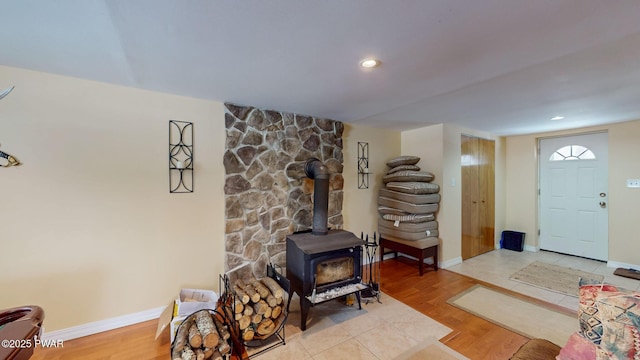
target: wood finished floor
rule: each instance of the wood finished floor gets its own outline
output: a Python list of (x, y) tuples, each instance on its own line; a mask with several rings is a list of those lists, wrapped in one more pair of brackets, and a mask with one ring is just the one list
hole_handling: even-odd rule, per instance
[[(528, 339), (457, 308), (446, 303), (448, 299), (476, 284), (497, 288), (493, 285), (443, 269), (434, 272), (431, 268), (420, 278), (416, 262), (403, 257), (396, 259), (385, 260), (381, 265), (381, 288), (384, 293), (408, 305), (452, 329), (452, 333), (440, 340), (448, 346), (473, 360), (500, 360), (507, 359)], [(154, 340), (157, 321), (148, 321), (142, 323), (106, 332), (64, 342), (64, 348), (50, 349), (37, 349), (31, 360), (60, 360), (85, 359), (90, 360), (169, 359), (170, 345), (168, 331), (164, 332), (158, 340)], [(571, 314), (571, 312), (558, 306), (551, 306)], [(522, 298), (526, 296), (504, 290)]]

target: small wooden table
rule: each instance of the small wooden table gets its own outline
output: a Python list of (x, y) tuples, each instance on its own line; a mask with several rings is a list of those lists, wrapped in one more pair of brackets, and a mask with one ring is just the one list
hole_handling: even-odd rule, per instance
[(439, 240), (435, 237), (429, 237), (421, 240), (411, 241), (394, 238), (384, 237), (380, 236), (380, 261), (383, 261), (384, 249), (391, 249), (396, 258), (399, 252), (405, 254), (412, 256), (418, 259), (419, 263), (419, 273), (421, 277), (424, 272), (424, 259), (429, 257), (433, 258), (433, 265), (431, 265), (436, 272), (438, 268), (438, 250)]

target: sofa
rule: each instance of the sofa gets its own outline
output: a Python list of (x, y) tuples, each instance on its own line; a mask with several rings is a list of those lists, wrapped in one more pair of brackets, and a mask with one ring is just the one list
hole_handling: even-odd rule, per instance
[(556, 359), (561, 350), (561, 347), (545, 339), (531, 339), (521, 346), (515, 354), (509, 359), (516, 360), (541, 360)]
[(578, 319), (580, 326), (580, 330), (571, 335), (566, 344), (561, 347), (543, 339), (533, 339), (524, 344), (510, 359), (516, 360), (542, 360), (546, 359), (567, 360), (620, 360), (625, 359), (640, 360), (640, 292), (627, 290), (613, 285), (590, 282), (581, 280), (579, 286), (579, 298)]

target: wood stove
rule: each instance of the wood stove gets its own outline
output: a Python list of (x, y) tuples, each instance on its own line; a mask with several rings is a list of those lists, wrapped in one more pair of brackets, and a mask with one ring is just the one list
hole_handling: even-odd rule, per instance
[(305, 166), (305, 171), (308, 177), (314, 180), (314, 199), (313, 230), (297, 233), (288, 236), (286, 245), (287, 277), (291, 283), (291, 289), (299, 295), (301, 312), (301, 329), (306, 330), (307, 316), (311, 306), (326, 301), (348, 294), (355, 293), (361, 308), (359, 291), (367, 287), (361, 283), (362, 278), (361, 269), (363, 241), (350, 232), (342, 230), (328, 230), (327, 224), (328, 191), (329, 173), (325, 165), (316, 159), (310, 159)]

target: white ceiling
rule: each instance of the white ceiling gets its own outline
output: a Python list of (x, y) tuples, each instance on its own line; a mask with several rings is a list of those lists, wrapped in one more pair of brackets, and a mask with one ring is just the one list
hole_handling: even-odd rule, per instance
[[(640, 0), (629, 0), (313, 0), (0, 0), (0, 64), (204, 99), (219, 100), (334, 119), (350, 123), (405, 130), (436, 123), (449, 123), (502, 135), (532, 133), (640, 119)], [(359, 68), (358, 61), (371, 55), (383, 61), (380, 67), (367, 71)], [(566, 116), (563, 121), (549, 121), (555, 115)], [(13, 85), (0, 80), (0, 89)]]

